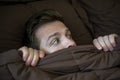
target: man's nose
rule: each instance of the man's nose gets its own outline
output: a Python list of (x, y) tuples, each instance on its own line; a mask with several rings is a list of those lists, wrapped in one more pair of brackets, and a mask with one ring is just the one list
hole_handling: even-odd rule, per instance
[(74, 46), (76, 46), (76, 43), (71, 39), (66, 38), (65, 43), (63, 43), (64, 47), (67, 48)]

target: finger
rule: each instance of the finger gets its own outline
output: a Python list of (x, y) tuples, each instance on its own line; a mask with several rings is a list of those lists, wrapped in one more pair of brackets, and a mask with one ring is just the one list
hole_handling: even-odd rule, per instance
[(42, 50), (40, 50), (39, 53), (39, 57), (42, 58), (45, 56), (45, 52)]
[(28, 48), (24, 46), (25, 47), (20, 48), (19, 51), (20, 49), (23, 53), (23, 60), (26, 61), (29, 55), (28, 50)]
[(37, 54), (39, 54), (38, 50), (35, 50), (34, 48), (34, 56), (31, 64), (32, 66), (36, 66), (38, 61), (39, 61), (39, 55)]
[(32, 61), (34, 56), (33, 49), (31, 48), (29, 48), (29, 55), (27, 61), (26, 60), (26, 65), (30, 65)]
[(119, 36), (115, 34), (111, 34), (110, 36), (109, 34), (109, 38), (110, 42), (114, 48), (116, 46), (115, 37)]
[(113, 49), (113, 47), (110, 41), (109, 42), (109, 37), (108, 36), (104, 36), (103, 38), (106, 45), (109, 50), (112, 51)]
[(102, 47), (104, 51), (108, 51), (108, 49), (104, 41), (103, 37), (98, 37), (98, 41), (99, 43)]
[(93, 42), (94, 46), (99, 50), (103, 49), (102, 48), (97, 39), (94, 39)]

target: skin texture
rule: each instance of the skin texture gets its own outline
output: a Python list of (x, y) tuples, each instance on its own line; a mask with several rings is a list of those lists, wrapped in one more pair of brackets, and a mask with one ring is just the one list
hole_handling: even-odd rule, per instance
[[(65, 25), (65, 24), (59, 21), (53, 21), (55, 22), (51, 22), (43, 25), (39, 28), (36, 31), (35, 35), (38, 40), (39, 42), (40, 40), (39, 48), (40, 46), (40, 50), (38, 50), (26, 47), (26, 46), (21, 47), (19, 50), (21, 50), (23, 53), (23, 60), (25, 61), (26, 65), (36, 66), (36, 65), (40, 58), (42, 58), (46, 55), (44, 54), (51, 54), (56, 51), (66, 48), (68, 48), (72, 46), (76, 46), (76, 44), (72, 38), (71, 36), (71, 32), (69, 30)], [(114, 50), (113, 49), (116, 45), (115, 41), (115, 37), (117, 37), (117, 35), (115, 34), (111, 34), (109, 35), (101, 36), (93, 40), (93, 43), (95, 47), (99, 50), (110, 51)]]
[(30, 65), (35, 66), (40, 58), (42, 58), (46, 55), (44, 54), (51, 54), (56, 51), (66, 48), (73, 47), (71, 46), (76, 46), (76, 44), (74, 40), (72, 39), (71, 34), (71, 33), (67, 27), (60, 21), (53, 21), (55, 22), (51, 22), (43, 25), (39, 28), (36, 31), (35, 35), (38, 40), (41, 43), (39, 44), (40, 50), (38, 50), (30, 48), (25, 47), (25, 46), (20, 48), (19, 51), (20, 49), (23, 53), (23, 59), (26, 63), (26, 65)]
[(40, 49), (45, 52), (45, 53), (50, 54), (56, 51), (66, 48), (73, 46), (76, 46), (76, 44), (72, 38), (71, 36), (71, 32), (69, 30), (62, 22), (58, 21), (53, 21), (55, 22), (51, 22), (41, 26), (41, 28), (37, 29), (36, 34), (37, 39), (41, 42), (40, 43), (39, 46), (40, 44)]
[(93, 43), (95, 47), (99, 50), (103, 50), (102, 49), (105, 51), (113, 51), (113, 48), (116, 46), (115, 39), (118, 35), (116, 34), (111, 34), (109, 35), (101, 36), (93, 40)]

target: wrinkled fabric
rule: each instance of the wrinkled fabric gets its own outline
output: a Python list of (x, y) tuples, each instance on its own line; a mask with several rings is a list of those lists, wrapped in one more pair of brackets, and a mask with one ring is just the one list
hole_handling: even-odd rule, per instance
[[(0, 66), (1, 66), (5, 64), (15, 80), (81, 80), (79, 79), (86, 80), (105, 80), (109, 80), (113, 79), (118, 80), (120, 79), (119, 73), (120, 75), (120, 66), (119, 68), (120, 62), (120, 41), (119, 37), (116, 41), (117, 43), (117, 47), (116, 45), (115, 51), (109, 52), (99, 51), (92, 45), (88, 45), (73, 47), (61, 50), (54, 53), (46, 56), (45, 58), (41, 59), (37, 66), (35, 67), (26, 66), (22, 60), (21, 56), (20, 55), (19, 56), (20, 52), (16, 50), (12, 50), (4, 53), (5, 55), (3, 55), (1, 53), (1, 60), (5, 60), (5, 62), (1, 63)], [(8, 54), (10, 55), (6, 56)]]
[(86, 11), (88, 16), (87, 16), (92, 25), (92, 29), (94, 29), (93, 32), (94, 37), (97, 37), (107, 35), (114, 33), (118, 34), (119, 36), (120, 34), (120, 30), (119, 32), (120, 28), (120, 0), (76, 0), (78, 1), (78, 5), (80, 4), (85, 10)]

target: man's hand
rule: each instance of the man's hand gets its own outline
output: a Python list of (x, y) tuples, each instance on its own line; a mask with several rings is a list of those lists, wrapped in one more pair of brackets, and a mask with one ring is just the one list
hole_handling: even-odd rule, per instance
[(45, 52), (41, 51), (42, 50), (38, 50), (31, 48), (30, 48), (23, 46), (25, 47), (22, 47), (18, 50), (22, 51), (23, 55), (23, 59), (26, 63), (27, 66), (31, 65), (32, 66), (36, 66), (40, 58), (43, 58), (45, 56)]
[(111, 34), (109, 35), (101, 36), (93, 40), (93, 43), (95, 47), (99, 50), (103, 50), (102, 49), (105, 51), (113, 51), (113, 50), (116, 45), (115, 38), (119, 35), (115, 34)]

